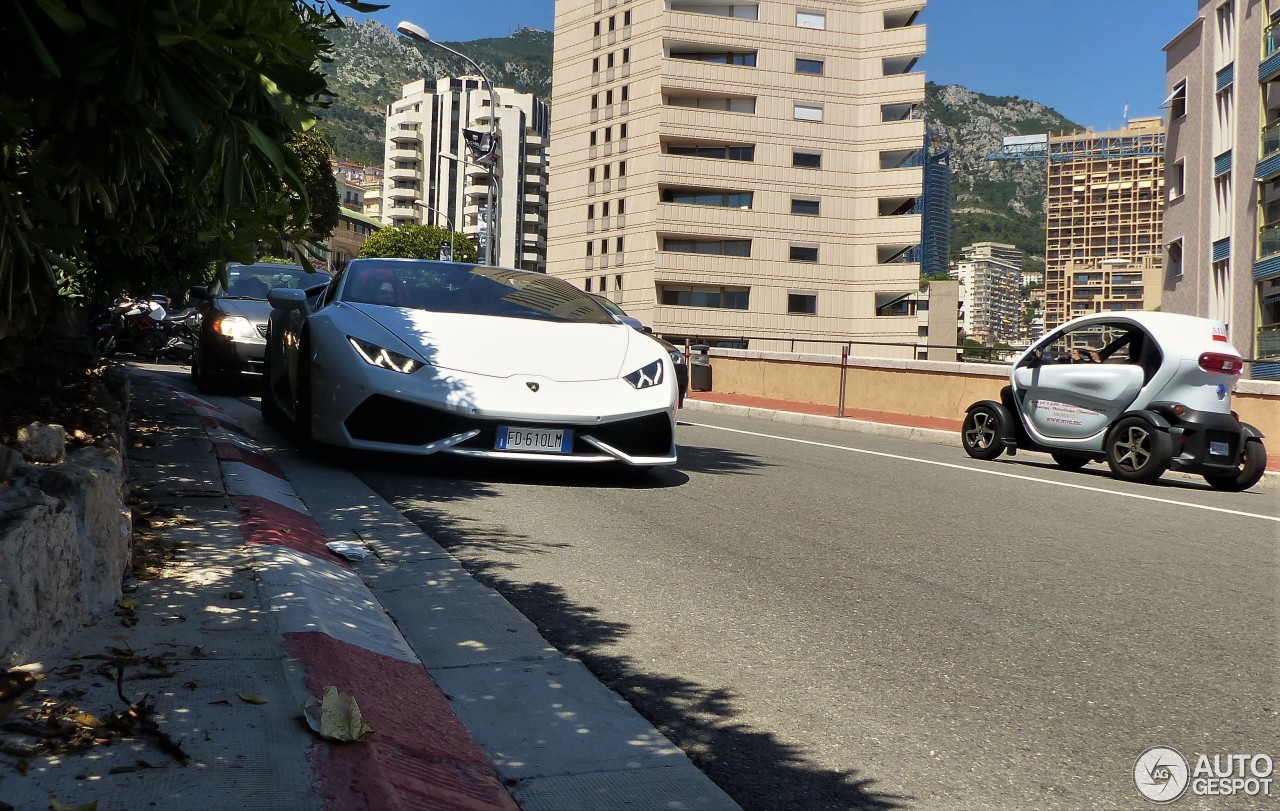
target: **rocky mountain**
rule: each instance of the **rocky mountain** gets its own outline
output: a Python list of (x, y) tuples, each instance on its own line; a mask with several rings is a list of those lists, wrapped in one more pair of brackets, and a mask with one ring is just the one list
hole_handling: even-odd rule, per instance
[(957, 85), (926, 84), (925, 122), (933, 153), (948, 147), (952, 152), (953, 183), (951, 257), (958, 258), (962, 247), (982, 240), (1014, 244), (1027, 254), (1032, 266), (1044, 260), (1046, 168), (1041, 161), (988, 161), (985, 157), (1000, 147), (1004, 137), (1045, 133), (1069, 133), (1084, 129), (1043, 104), (1015, 97), (997, 97), (978, 93)]
[[(952, 149), (953, 191), (952, 257), (958, 257), (961, 246), (985, 240), (1016, 244), (1034, 260), (1043, 256), (1045, 176), (1042, 162), (986, 161), (1005, 136), (1078, 131), (1080, 127), (1044, 105), (1020, 98), (988, 96), (957, 85), (926, 85), (926, 121), (932, 150)], [(320, 114), (336, 154), (343, 158), (367, 164), (382, 165), (385, 110), (407, 82), (471, 72), (467, 64), (442, 49), (405, 40), (379, 22), (348, 20), (346, 28), (333, 32), (335, 58), (323, 66), (335, 95), (332, 106)], [(475, 59), (495, 83), (550, 99), (552, 33), (523, 28), (509, 37), (445, 44)]]

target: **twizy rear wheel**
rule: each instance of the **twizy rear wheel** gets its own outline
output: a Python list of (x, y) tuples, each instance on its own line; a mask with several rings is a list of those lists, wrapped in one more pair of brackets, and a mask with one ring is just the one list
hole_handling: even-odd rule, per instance
[(1003, 443), (1000, 434), (1000, 417), (994, 409), (984, 404), (973, 408), (967, 413), (962, 425), (962, 444), (965, 451), (971, 457), (984, 460), (996, 459), (1003, 451)]
[(1106, 459), (1113, 475), (1123, 480), (1141, 482), (1152, 481), (1160, 477), (1170, 466), (1172, 454), (1172, 441), (1168, 433), (1156, 428), (1140, 417), (1127, 417), (1116, 423), (1107, 435), (1105, 446)]
[(1215, 489), (1237, 492), (1247, 490), (1261, 479), (1265, 471), (1267, 459), (1266, 452), (1262, 442), (1255, 439), (1244, 441), (1239, 462), (1235, 474), (1205, 474), (1203, 478)]

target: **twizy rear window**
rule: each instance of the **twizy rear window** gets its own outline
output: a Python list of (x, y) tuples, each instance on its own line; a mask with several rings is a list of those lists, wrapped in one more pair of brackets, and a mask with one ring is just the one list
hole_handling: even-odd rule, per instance
[(544, 274), (497, 267), (426, 261), (369, 259), (353, 261), (347, 270), (342, 296), (345, 301), (430, 311), (586, 323), (614, 323), (614, 319), (587, 294), (566, 281)]

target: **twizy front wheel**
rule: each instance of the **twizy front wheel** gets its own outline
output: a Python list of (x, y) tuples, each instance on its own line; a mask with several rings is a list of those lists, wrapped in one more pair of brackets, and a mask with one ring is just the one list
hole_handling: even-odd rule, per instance
[(1108, 434), (1105, 442), (1106, 460), (1113, 475), (1122, 480), (1141, 482), (1152, 481), (1159, 478), (1170, 466), (1172, 453), (1172, 440), (1168, 433), (1156, 428), (1140, 417), (1127, 417), (1116, 423)]
[(1266, 452), (1262, 442), (1256, 439), (1244, 441), (1240, 459), (1234, 474), (1205, 474), (1204, 478), (1214, 489), (1237, 492), (1247, 490), (1261, 479), (1265, 471), (1267, 459)]
[(984, 460), (993, 460), (1003, 453), (1003, 444), (1000, 432), (1000, 416), (991, 406), (980, 405), (973, 408), (967, 413), (962, 425), (962, 444), (965, 451), (971, 457)]

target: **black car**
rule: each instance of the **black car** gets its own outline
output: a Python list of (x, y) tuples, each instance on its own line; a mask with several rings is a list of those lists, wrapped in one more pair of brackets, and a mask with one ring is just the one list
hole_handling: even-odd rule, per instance
[(268, 291), (277, 287), (303, 289), (318, 297), (331, 278), (329, 274), (295, 265), (262, 262), (249, 265), (230, 263), (227, 268), (225, 288), (220, 279), (211, 286), (195, 286), (189, 291), (202, 317), (200, 331), (192, 357), (192, 375), (200, 392), (209, 392), (233, 384), (244, 372), (261, 373), (264, 353), (267, 323), (272, 307), (267, 301)]

